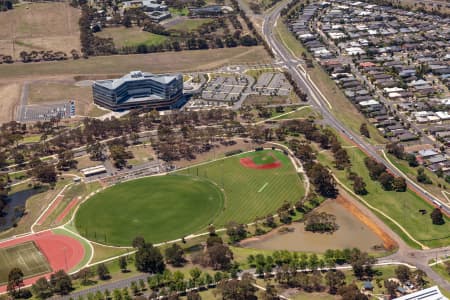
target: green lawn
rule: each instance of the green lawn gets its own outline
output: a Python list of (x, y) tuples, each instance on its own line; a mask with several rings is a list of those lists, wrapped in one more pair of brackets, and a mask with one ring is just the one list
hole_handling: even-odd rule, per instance
[(287, 156), (278, 151), (264, 151), (263, 153), (271, 152), (283, 165), (279, 168), (266, 170), (250, 169), (243, 166), (239, 163), (240, 158), (246, 157), (253, 154), (245, 154), (210, 163), (197, 167), (188, 168), (179, 172), (181, 174), (204, 177), (215, 182), (224, 189), (225, 199), (225, 204), (222, 214), (213, 222), (218, 226), (222, 226), (231, 221), (243, 223), (248, 223), (254, 221), (256, 217), (264, 217), (268, 214), (273, 213), (280, 207), (283, 202), (288, 201), (292, 203), (300, 199), (304, 194), (304, 186)]
[(126, 28), (124, 27), (115, 27), (111, 28), (106, 28), (102, 31), (96, 34), (99, 36), (105, 38), (113, 38), (116, 48), (129, 47), (134, 47), (144, 43), (147, 46), (159, 45), (163, 43), (168, 40), (167, 36), (160, 35), (144, 31), (137, 27)]
[(211, 223), (223, 207), (223, 195), (215, 185), (208, 181), (193, 177), (179, 176), (160, 176), (140, 179), (118, 184), (95, 195), (81, 206), (75, 218), (75, 225), (80, 234), (92, 240), (114, 245), (129, 246), (134, 237), (142, 236), (147, 240), (154, 243), (176, 239), (206, 229), (207, 225)]
[(432, 269), (440, 275), (441, 277), (450, 282), (450, 273), (446, 271), (446, 269), (444, 263), (442, 263), (432, 266)]
[[(408, 189), (406, 192), (384, 191), (379, 183), (371, 180), (364, 162), (365, 154), (358, 148), (349, 148), (347, 151), (350, 157), (352, 164), (352, 170), (360, 176), (362, 176), (367, 186), (366, 188), (369, 193), (362, 197), (372, 205), (385, 213), (402, 225), (413, 237), (422, 243), (430, 247), (436, 247), (445, 246), (450, 243), (450, 220), (446, 218), (446, 224), (441, 226), (433, 225), (429, 215), (433, 207), (422, 199), (412, 191)], [(329, 154), (323, 152), (318, 155), (319, 160), (333, 169), (333, 173), (347, 186), (351, 188), (352, 186), (351, 182), (347, 179), (346, 172), (337, 170), (333, 167), (333, 161)], [(409, 240), (401, 230), (391, 222), (381, 217), (388, 225), (412, 246), (418, 247), (413, 241)], [(419, 212), (420, 209), (426, 209), (429, 213), (422, 216)]]

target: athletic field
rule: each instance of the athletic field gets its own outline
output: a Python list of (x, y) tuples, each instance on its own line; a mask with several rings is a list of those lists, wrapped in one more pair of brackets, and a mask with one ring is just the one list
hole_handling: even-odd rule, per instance
[[(218, 226), (222, 226), (231, 221), (235, 221), (241, 223), (249, 223), (254, 221), (256, 217), (262, 218), (271, 213), (275, 213), (278, 208), (286, 201), (293, 203), (302, 198), (304, 194), (304, 185), (291, 162), (288, 156), (279, 151), (266, 150), (264, 151), (253, 152), (231, 157), (226, 159), (179, 171), (180, 174), (203, 177), (213, 181), (223, 189), (225, 196), (225, 205), (222, 214), (215, 220), (214, 224)], [(242, 165), (241, 160), (251, 159), (257, 168), (246, 167)], [(264, 166), (270, 166), (266, 170)], [(279, 167), (276, 166), (281, 163)]]
[(25, 277), (32, 277), (48, 273), (52, 271), (45, 256), (40, 251), (34, 242), (28, 240), (28, 242), (5, 248), (0, 248), (0, 284), (5, 284), (8, 280), (8, 274), (12, 268), (17, 267), (21, 269)]
[(223, 204), (223, 194), (214, 184), (207, 180), (192, 177), (171, 175), (144, 178), (119, 184), (95, 195), (81, 206), (76, 216), (75, 221), (79, 233), (91, 240), (114, 245), (122, 245), (129, 246), (135, 236), (143, 236), (148, 241), (155, 243), (176, 239), (207, 228), (222, 210)]
[(172, 175), (149, 177), (118, 184), (94, 196), (81, 206), (75, 218), (76, 226), (80, 234), (92, 240), (108, 244), (129, 246), (134, 237), (140, 235), (154, 243), (163, 242), (206, 231), (208, 225), (212, 223), (220, 228), (232, 220), (243, 224), (253, 222), (257, 216), (261, 218), (274, 213), (286, 201), (293, 203), (301, 198), (304, 194), (303, 184), (287, 156), (278, 151), (258, 151), (232, 157), (179, 171)]

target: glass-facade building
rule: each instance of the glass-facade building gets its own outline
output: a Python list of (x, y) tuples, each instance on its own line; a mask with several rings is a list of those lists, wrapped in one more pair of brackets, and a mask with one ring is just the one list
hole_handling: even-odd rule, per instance
[(94, 103), (114, 111), (133, 109), (144, 107), (159, 109), (169, 109), (179, 101), (183, 96), (183, 78), (181, 74), (171, 75), (157, 75), (138, 71), (134, 71), (118, 79), (100, 80), (93, 83), (93, 93)]

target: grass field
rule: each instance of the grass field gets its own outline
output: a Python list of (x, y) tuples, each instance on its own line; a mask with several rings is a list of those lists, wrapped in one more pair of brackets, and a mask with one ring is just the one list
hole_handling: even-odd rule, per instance
[[(171, 240), (206, 230), (207, 226), (212, 223), (220, 228), (230, 221), (245, 223), (253, 222), (256, 217), (263, 217), (276, 211), (284, 201), (295, 202), (304, 195), (304, 186), (287, 156), (277, 151), (263, 151), (245, 154), (182, 170), (173, 175), (145, 178), (119, 184), (95, 195), (80, 207), (75, 219), (75, 224), (78, 232), (89, 239), (108, 244), (129, 246), (134, 236), (141, 235), (153, 243)], [(239, 162), (239, 158), (256, 155), (256, 162), (267, 163), (267, 159), (282, 161), (282, 166), (276, 169), (264, 170), (257, 170), (244, 167)], [(223, 193), (218, 188), (223, 188)]]
[[(433, 207), (422, 199), (412, 191), (408, 189), (406, 192), (384, 191), (379, 183), (371, 180), (364, 162), (365, 154), (357, 148), (348, 148), (347, 151), (350, 157), (352, 164), (352, 169), (355, 173), (364, 178), (368, 194), (362, 197), (368, 202), (379, 209), (402, 225), (413, 237), (422, 243), (430, 247), (436, 247), (445, 246), (450, 243), (450, 220), (446, 219), (446, 224), (441, 226), (432, 224), (430, 216)], [(328, 153), (323, 152), (318, 155), (319, 160), (333, 169), (333, 173), (347, 186), (351, 188), (352, 184), (347, 178), (345, 171), (336, 170), (333, 165), (333, 160)], [(395, 225), (381, 217), (385, 222), (407, 242), (412, 246), (417, 247), (415, 243), (409, 240), (403, 232)], [(423, 216), (419, 212), (420, 209), (426, 209), (429, 213)]]
[(251, 156), (251, 160), (257, 165), (270, 164), (275, 162), (278, 160), (276, 156), (271, 154), (273, 153), (271, 152), (262, 151), (260, 152), (256, 152)]
[(298, 119), (297, 118), (301, 119), (310, 117), (319, 118), (320, 116), (320, 114), (316, 112), (313, 108), (309, 107), (303, 107), (297, 111), (293, 112), (289, 114), (282, 115), (278, 117), (274, 118), (276, 119), (274, 120)]
[(239, 158), (250, 156), (245, 154), (210, 163), (197, 167), (189, 168), (178, 172), (181, 174), (204, 177), (215, 182), (224, 189), (225, 197), (225, 206), (223, 212), (214, 223), (218, 226), (222, 226), (231, 221), (243, 223), (248, 223), (254, 221), (256, 217), (264, 217), (270, 213), (274, 213), (281, 205), (285, 201), (294, 202), (300, 199), (304, 194), (304, 187), (299, 177), (290, 162), (289, 158), (282, 153), (277, 151), (270, 151), (276, 158), (282, 162), (282, 166), (276, 169), (260, 170), (246, 168), (240, 165)]
[(0, 249), (0, 284), (5, 284), (8, 280), (8, 274), (12, 268), (17, 267), (21, 269), (25, 277), (31, 277), (51, 272), (52, 271), (44, 255), (39, 250), (35, 243), (31, 241), (9, 247)]
[(226, 64), (261, 63), (272, 61), (262, 46), (256, 46), (254, 47), (243, 47), (187, 51), (129, 55), (121, 55), (92, 57), (88, 59), (72, 60), (57, 62), (45, 62), (37, 64), (26, 64), (0, 65), (0, 79), (23, 78), (35, 78), (58, 75), (103, 75), (107, 74), (122, 75), (133, 70), (139, 70), (157, 73), (164, 73), (215, 69)]
[(199, 18), (197, 19), (187, 19), (180, 22), (175, 25), (169, 27), (168, 29), (181, 31), (190, 32), (196, 30), (201, 26), (204, 24), (209, 23), (213, 20), (209, 19), (203, 19)]
[(75, 222), (78, 232), (89, 239), (109, 244), (129, 246), (134, 237), (141, 235), (149, 241), (156, 243), (182, 237), (206, 228), (220, 212), (223, 207), (223, 196), (220, 190), (211, 182), (192, 177), (180, 176), (161, 176), (140, 179), (119, 184), (95, 195), (81, 206), (76, 216)]
[(0, 33), (0, 53), (6, 55), (13, 55), (17, 60), (21, 51), (44, 50), (63, 51), (69, 55), (72, 49), (80, 49), (79, 31), (78, 20), (80, 16), (80, 10), (72, 7), (67, 3), (57, 2), (55, 3), (29, 3), (16, 6), (11, 10), (2, 13), (0, 20), (0, 26), (3, 30)]
[(137, 27), (126, 28), (121, 26), (122, 27), (118, 27), (106, 28), (100, 32), (96, 33), (97, 36), (104, 38), (113, 38), (115, 46), (118, 48), (121, 48), (125, 46), (134, 47), (144, 43), (147, 46), (159, 45), (163, 43), (168, 40), (168, 37), (144, 31)]

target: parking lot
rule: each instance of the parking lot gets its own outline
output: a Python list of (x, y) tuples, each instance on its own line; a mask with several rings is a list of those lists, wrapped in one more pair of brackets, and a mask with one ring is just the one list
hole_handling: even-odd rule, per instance
[(30, 105), (26, 105), (22, 111), (21, 118), (21, 122), (43, 121), (47, 121), (53, 118), (58, 118), (62, 119), (69, 118), (75, 115), (75, 106), (74, 102), (70, 101), (68, 102), (58, 103), (52, 104)]
[(263, 95), (271, 95), (284, 96), (288, 96), (290, 92), (290, 85), (282, 73), (263, 73), (258, 79), (253, 89), (255, 91)]

